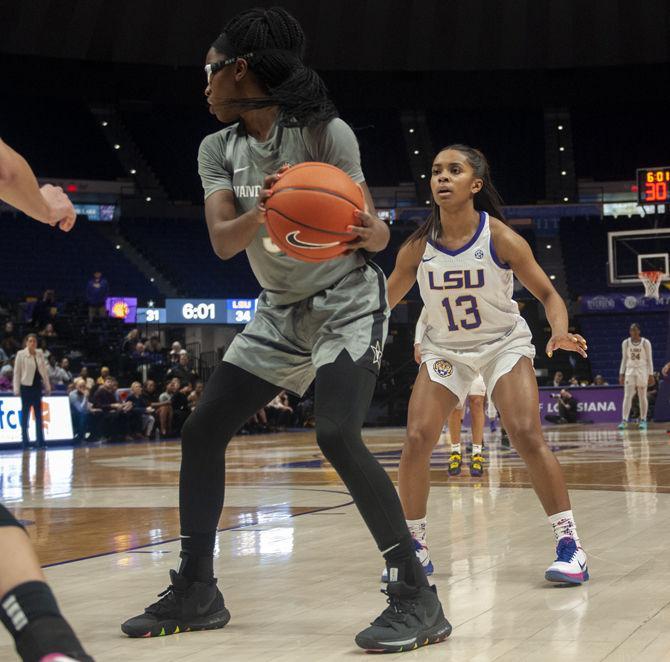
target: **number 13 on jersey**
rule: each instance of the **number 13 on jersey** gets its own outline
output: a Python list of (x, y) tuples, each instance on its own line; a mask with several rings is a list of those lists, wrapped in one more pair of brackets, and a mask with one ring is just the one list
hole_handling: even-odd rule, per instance
[[(480, 314), (478, 309), (476, 296), (470, 295), (461, 295), (451, 300), (448, 296), (442, 300), (442, 304), (447, 314), (449, 331), (456, 331), (460, 328), (470, 330), (478, 328), (482, 322)], [(458, 320), (455, 319), (455, 314), (460, 317), (461, 312), (463, 317)]]

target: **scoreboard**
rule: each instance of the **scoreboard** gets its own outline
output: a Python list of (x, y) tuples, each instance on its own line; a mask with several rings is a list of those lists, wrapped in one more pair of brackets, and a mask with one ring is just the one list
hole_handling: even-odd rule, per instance
[(670, 166), (665, 167), (643, 168), (637, 169), (638, 204), (643, 205), (663, 205), (670, 202)]
[(166, 299), (165, 312), (165, 323), (170, 324), (245, 324), (251, 321), (255, 314), (257, 303), (257, 299)]

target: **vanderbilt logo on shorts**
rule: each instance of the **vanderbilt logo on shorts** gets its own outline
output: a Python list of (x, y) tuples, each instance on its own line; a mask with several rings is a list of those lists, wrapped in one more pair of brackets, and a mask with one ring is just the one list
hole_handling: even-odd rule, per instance
[(445, 360), (441, 359), (434, 362), (433, 367), (434, 372), (441, 377), (449, 377), (453, 372), (453, 368), (452, 364)]

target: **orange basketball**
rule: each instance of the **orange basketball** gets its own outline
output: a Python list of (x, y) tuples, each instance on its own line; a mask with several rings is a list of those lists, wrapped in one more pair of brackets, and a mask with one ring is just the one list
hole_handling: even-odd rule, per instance
[(339, 168), (325, 163), (306, 162), (290, 167), (273, 186), (273, 193), (266, 204), (268, 233), (276, 245), (286, 254), (303, 261), (316, 262), (328, 260), (346, 251), (348, 243), (358, 237), (347, 231), (347, 226), (360, 225), (360, 220), (354, 215), (355, 211), (364, 209), (364, 195), (361, 187)]

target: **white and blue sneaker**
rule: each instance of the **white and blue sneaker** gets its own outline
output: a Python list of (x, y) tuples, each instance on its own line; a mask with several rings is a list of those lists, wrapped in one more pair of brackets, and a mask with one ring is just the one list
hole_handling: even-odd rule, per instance
[(639, 424), (639, 430), (647, 430), (647, 421), (644, 419), (640, 419)]
[[(432, 575), (434, 571), (434, 567), (430, 558), (428, 548), (415, 538), (411, 538), (414, 546), (415, 553), (423, 568), (426, 576)], [(381, 578), (382, 583), (388, 583), (388, 569), (384, 568)]]
[(553, 564), (549, 567), (545, 573), (545, 578), (547, 581), (566, 584), (581, 584), (589, 580), (586, 554), (582, 548), (578, 546), (574, 539), (570, 537), (564, 537), (558, 542), (557, 549), (557, 557)]

